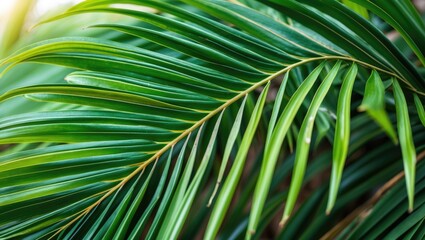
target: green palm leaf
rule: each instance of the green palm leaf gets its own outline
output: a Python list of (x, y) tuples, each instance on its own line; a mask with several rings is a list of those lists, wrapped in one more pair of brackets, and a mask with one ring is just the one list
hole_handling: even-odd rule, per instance
[[(123, 0), (119, 6), (110, 0), (89, 0), (81, 3), (43, 23), (47, 24), (71, 16), (97, 12), (118, 14), (133, 20), (116, 23), (91, 24), (87, 31), (98, 29), (119, 34), (140, 44), (97, 37), (60, 37), (28, 45), (0, 62), (4, 74), (20, 63), (40, 63), (60, 66), (76, 70), (65, 77), (68, 84), (49, 82), (14, 88), (0, 96), (0, 102), (5, 106), (22, 97), (42, 103), (46, 110), (11, 115), (0, 119), (0, 144), (21, 144), (0, 156), (0, 238), (77, 238), (137, 239), (144, 235), (149, 239), (176, 239), (183, 234), (191, 235), (190, 222), (207, 218), (205, 239), (214, 239), (223, 231), (223, 236), (240, 236), (244, 232), (247, 239), (258, 238), (282, 202), (286, 202), (282, 223), (288, 223), (281, 236), (312, 238), (323, 234), (319, 229), (327, 221), (325, 212), (338, 211), (342, 205), (382, 184), (400, 170), (396, 165), (402, 158), (406, 174), (407, 197), (412, 215), (387, 236), (399, 238), (399, 232), (408, 232), (412, 236), (420, 235), (423, 218), (422, 196), (414, 206), (415, 191), (421, 196), (422, 180), (415, 180), (416, 152), (424, 147), (422, 129), (413, 132), (424, 118), (422, 102), (425, 95), (425, 83), (420, 72), (379, 29), (370, 22), (337, 1), (287, 1), (263, 0), (277, 14), (288, 17), (288, 21), (276, 20), (251, 8), (230, 2), (217, 0), (147, 1)], [(384, 163), (364, 166), (379, 150), (364, 156), (343, 171), (347, 156), (352, 156), (368, 142), (380, 137), (384, 129), (394, 142), (399, 138), (402, 156), (389, 161), (389, 166), (368, 181), (362, 182)], [(401, 33), (421, 61), (423, 54), (418, 44), (425, 28), (410, 3), (397, 3), (409, 20), (392, 19), (389, 23)], [(328, 201), (325, 207), (326, 188), (322, 187), (293, 214), (301, 189), (317, 172), (326, 168), (333, 158)], [(244, 181), (244, 171), (251, 168), (252, 178), (241, 198), (246, 205), (253, 196), (249, 217), (242, 213), (242, 206), (233, 210), (230, 202)], [(380, 229), (373, 231), (354, 226), (353, 236), (381, 237), (393, 219), (400, 217), (402, 207)], [(314, 162), (308, 163), (312, 141), (316, 147), (325, 141), (333, 144), (333, 157), (328, 149)], [(211, 201), (212, 211), (196, 211), (203, 199), (198, 199), (204, 188), (210, 189), (206, 200), (218, 193), (217, 200)], [(225, 149), (216, 184), (209, 183), (216, 153), (221, 149)], [(317, 215), (306, 232), (299, 236), (297, 228), (311, 210), (318, 204)], [(294, 168), (289, 190), (274, 194), (278, 182), (288, 177), (293, 164)], [(295, 145), (296, 152), (287, 166), (280, 163), (282, 152), (286, 154), (286, 145)], [(223, 222), (232, 217), (232, 211), (240, 211), (235, 216), (241, 224), (230, 232)], [(360, 109), (366, 110), (379, 125), (367, 126), (368, 117), (352, 113), (360, 103)], [(394, 4), (381, 11), (368, 4), (367, 8), (385, 19)], [(276, 96), (270, 91), (273, 84), (285, 74)], [(418, 115), (412, 116), (408, 108), (414, 100)], [(416, 35), (405, 28), (408, 23), (415, 23)], [(257, 161), (249, 164), (248, 158), (256, 154)], [(390, 143), (383, 141), (381, 149), (387, 149)], [(389, 78), (393, 88), (384, 88)], [(255, 146), (260, 146), (261, 152), (252, 152)], [(149, 7), (156, 10), (148, 11), (141, 7)], [(230, 171), (225, 173), (230, 159)], [(396, 124), (398, 135), (392, 130)], [(221, 178), (225, 182), (219, 190)]]

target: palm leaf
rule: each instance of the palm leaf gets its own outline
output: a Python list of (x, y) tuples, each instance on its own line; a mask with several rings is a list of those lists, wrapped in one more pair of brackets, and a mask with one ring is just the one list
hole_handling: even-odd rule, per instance
[[(413, 204), (415, 180), (416, 149), (410, 124), (420, 121), (410, 121), (407, 100), (414, 95), (420, 119), (424, 120), (421, 102), (425, 87), (423, 79), (411, 62), (371, 23), (337, 1), (263, 1), (277, 11), (312, 29), (315, 33), (269, 17), (251, 8), (225, 1), (182, 0), (178, 5), (172, 2), (123, 0), (119, 3), (155, 8), (157, 12), (125, 8), (109, 0), (85, 1), (45, 23), (78, 14), (98, 12), (114, 13), (137, 19), (145, 24), (115, 23), (96, 24), (89, 27), (128, 34), (144, 43), (141, 47), (102, 38), (64, 37), (42, 41), (23, 48), (1, 62), (7, 71), (20, 63), (46, 63), (79, 70), (65, 77), (69, 84), (41, 84), (13, 89), (0, 97), (0, 102), (8, 103), (11, 99), (24, 96), (30, 100), (43, 102), (47, 107), (59, 102), (74, 108), (27, 113), (5, 117), (0, 122), (2, 144), (27, 144), (48, 143), (48, 146), (34, 146), (1, 156), (0, 238), (13, 238), (139, 238), (145, 231), (148, 238), (176, 239), (189, 221), (188, 217), (193, 211), (201, 186), (205, 186), (219, 135), (227, 137), (223, 166), (220, 171), (219, 182), (224, 177), (224, 183), (213, 206), (205, 237), (211, 239), (216, 237), (225, 218), (243, 172), (249, 151), (253, 144), (255, 134), (265, 135), (264, 153), (258, 155), (258, 167), (249, 189), (254, 192), (250, 216), (244, 219), (247, 239), (255, 237), (270, 219), (281, 201), (287, 198), (284, 220), (288, 225), (281, 236), (296, 236), (292, 223), (301, 221), (327, 191), (323, 186), (288, 222), (302, 186), (312, 174), (307, 160), (313, 136), (314, 122), (321, 133), (316, 137), (317, 145), (331, 129), (319, 107), (326, 105), (326, 97), (339, 89), (338, 81), (343, 83), (338, 105), (330, 194), (327, 212), (353, 199), (349, 194), (356, 196), (370, 190), (372, 186), (364, 186), (343, 177), (358, 171), (354, 165), (350, 173), (343, 172), (346, 156), (383, 132), (375, 126), (361, 129), (367, 119), (362, 117), (352, 123), (351, 131), (360, 134), (349, 137), (350, 102), (356, 75), (366, 83), (363, 106), (393, 139), (398, 138), (392, 129), (396, 123), (406, 172), (406, 181), (410, 209), (422, 213), (421, 197), (417, 209)], [(294, 173), (289, 192), (267, 200), (278, 178), (279, 161), (284, 140), (288, 134), (294, 138), (298, 134), (294, 159)], [(387, 113), (385, 90), (381, 79), (391, 79), (397, 117)], [(237, 106), (241, 99), (245, 98), (227, 133), (220, 132), (222, 118), (231, 107)], [(147, 222), (162, 193), (174, 155), (178, 155), (178, 161), (151, 226)], [(287, 74), (273, 106), (265, 104), (270, 85), (283, 74)], [(301, 236), (318, 236), (316, 230), (326, 222), (323, 203), (311, 228)], [(420, 217), (413, 215), (400, 229), (420, 228)], [(222, 176), (236, 140), (238, 146), (230, 172)], [(366, 183), (383, 183), (389, 175), (382, 173)], [(249, 116), (244, 124), (245, 100)], [(394, 173), (397, 168), (392, 164), (387, 172)], [(406, 12), (412, 12), (411, 5), (404, 5)], [(366, 168), (363, 177), (367, 177), (372, 168)], [(358, 187), (357, 192), (348, 188), (351, 184)], [(322, 41), (317, 35), (329, 40), (332, 44)], [(261, 124), (270, 118), (268, 127)], [(270, 117), (265, 106), (273, 110)], [(258, 99), (255, 92), (262, 89)], [(335, 201), (340, 190), (340, 201)], [(154, 47), (145, 47), (146, 41)], [(195, 140), (189, 137), (197, 132)], [(251, 197), (247, 191), (245, 201)], [(419, 57), (418, 49), (412, 48)], [(189, 157), (184, 153), (190, 149)]]

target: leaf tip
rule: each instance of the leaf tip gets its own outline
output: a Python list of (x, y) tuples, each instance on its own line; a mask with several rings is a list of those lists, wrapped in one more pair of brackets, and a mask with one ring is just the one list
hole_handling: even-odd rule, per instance
[(363, 104), (361, 104), (357, 109), (358, 112), (363, 112), (367, 110), (367, 106), (366, 106)]
[(332, 209), (327, 209), (326, 211), (326, 215), (329, 216), (331, 213)]
[(279, 227), (282, 228), (285, 226), (289, 219), (289, 215), (287, 215), (285, 214), (279, 223)]
[(326, 212), (325, 212), (328, 217), (330, 215), (332, 211), (334, 206), (334, 202), (336, 202), (332, 199), (329, 199), (326, 210)]
[(34, 29), (38, 27), (38, 24), (35, 24), (33, 25), (28, 28), (28, 32), (31, 33)]
[(397, 137), (392, 137), (392, 142), (393, 140), (394, 145), (399, 145), (399, 141)]
[(413, 212), (414, 208), (414, 198), (409, 196), (409, 203), (408, 212), (409, 214)]
[(45, 20), (44, 20), (37, 23), (31, 26), (28, 31), (31, 32), (36, 28), (37, 28), (42, 25), (46, 23), (51, 22), (51, 20), (49, 19)]

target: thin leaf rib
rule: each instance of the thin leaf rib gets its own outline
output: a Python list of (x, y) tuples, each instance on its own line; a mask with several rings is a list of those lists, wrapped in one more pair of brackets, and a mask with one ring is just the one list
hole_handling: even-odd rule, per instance
[(331, 176), (331, 183), (327, 208), (327, 213), (329, 213), (333, 207), (335, 203), (340, 181), (342, 174), (343, 168), (348, 152), (349, 143), (350, 137), (350, 111), (352, 91), (358, 69), (354, 63), (347, 73), (343, 81), (341, 88), (340, 94), (338, 98), (337, 115), (334, 138), (333, 157), (332, 155), (333, 162)]
[(195, 198), (202, 180), (204, 177), (207, 166), (211, 157), (212, 151), (216, 142), (216, 139), (218, 131), (224, 111), (222, 111), (218, 117), (206, 149), (200, 164), (196, 173), (181, 203), (180, 208), (178, 212), (177, 218), (173, 219), (173, 224), (170, 232), (166, 235), (166, 239), (177, 239), (180, 232), (183, 227), (185, 219), (186, 219), (188, 214), (191, 209), (192, 204)]
[(315, 94), (301, 126), (297, 140), (297, 146), (293, 172), (291, 182), (283, 216), (280, 224), (282, 227), (290, 216), (295, 205), (299, 192), (301, 188), (307, 163), (315, 119), (320, 106), (331, 86), (340, 68), (341, 63), (339, 60), (329, 72), (317, 90)]
[(425, 127), (425, 113), (424, 104), (423, 106), (422, 102), (417, 94), (414, 94), (414, 100), (419, 118), (423, 126)]
[(232, 150), (240, 129), (244, 110), (246, 101), (248, 96), (245, 96), (243, 101), (240, 107), (233, 125), (228, 138), (224, 152), (222, 160), (222, 163), (219, 172), (217, 182), (212, 194), (208, 203), (208, 207), (212, 205), (211, 204), (213, 200), (221, 182), (224, 175), (225, 170)]
[(259, 122), (266, 98), (269, 86), (269, 84), (267, 84), (257, 101), (246, 130), (243, 137), (233, 165), (225, 181), (212, 211), (204, 237), (204, 239), (215, 239), (217, 233), (223, 221), (225, 215), (229, 207), (231, 198), (228, 196), (233, 196), (242, 173), (248, 151), (252, 141)]
[(385, 89), (382, 81), (379, 75), (376, 71), (372, 71), (370, 76), (366, 83), (366, 87), (363, 100), (361, 105), (357, 108), (361, 111), (366, 111), (374, 120), (386, 133), (392, 140), (396, 144), (398, 144), (397, 135), (394, 129), (387, 113), (385, 109)]
[(398, 133), (400, 141), (400, 145), (402, 153), (405, 173), (405, 177), (409, 203), (408, 205), (410, 213), (413, 209), (414, 205), (414, 198), (416, 159), (416, 152), (412, 135), (412, 133), (407, 105), (402, 88), (401, 87), (397, 80), (393, 79), (394, 98), (396, 106), (396, 112)]
[(310, 74), (294, 94), (285, 108), (278, 121), (271, 137), (269, 144), (265, 147), (265, 151), (259, 177), (255, 189), (249, 222), (247, 231), (246, 238), (250, 239), (254, 233), (259, 222), (266, 198), (268, 194), (273, 173), (284, 138), (296, 114), (304, 99), (314, 84), (325, 64), (323, 63), (313, 71)]

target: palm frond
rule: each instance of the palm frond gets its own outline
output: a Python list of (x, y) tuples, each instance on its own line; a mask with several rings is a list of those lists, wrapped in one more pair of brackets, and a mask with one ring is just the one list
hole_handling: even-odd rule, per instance
[[(131, 239), (147, 238), (176, 239), (184, 232), (190, 214), (199, 206), (198, 196), (204, 186), (211, 185), (204, 204), (211, 204), (212, 210), (199, 211), (200, 218), (207, 219), (205, 239), (216, 239), (226, 217), (232, 217), (231, 203), (249, 165), (246, 160), (254, 144), (261, 146), (249, 185), (241, 201), (247, 203), (252, 194), (253, 198), (249, 216), (234, 214), (243, 225), (234, 227), (234, 232), (223, 231), (222, 237), (240, 236), (246, 228), (246, 239), (259, 236), (282, 202), (286, 201), (282, 224), (287, 223), (280, 236), (284, 238), (299, 236), (306, 238), (325, 235), (323, 224), (336, 217), (331, 212), (386, 181), (400, 170), (397, 164), (403, 159), (409, 209), (414, 212), (387, 236), (395, 236), (408, 231), (413, 236), (422, 234), (419, 230), (423, 223), (422, 173), (415, 177), (416, 152), (424, 147), (423, 130), (424, 114), (422, 102), (425, 92), (425, 82), (416, 68), (378, 28), (343, 4), (332, 0), (310, 1), (263, 1), (277, 12), (311, 29), (307, 31), (292, 24), (274, 19), (246, 6), (225, 1), (183, 0), (177, 4), (173, 1), (148, 1), (122, 0), (121, 4), (156, 9), (149, 11), (117, 5), (112, 0), (90, 0), (78, 5), (44, 23), (79, 14), (100, 12), (117, 14), (135, 19), (144, 23), (108, 23), (92, 25), (88, 28), (115, 31), (143, 42), (139, 45), (92, 37), (64, 37), (46, 40), (27, 46), (1, 61), (5, 72), (22, 63), (45, 63), (79, 70), (66, 75), (67, 84), (48, 83), (16, 88), (2, 95), (0, 101), (4, 104), (22, 96), (49, 106), (59, 103), (69, 107), (7, 116), (0, 121), (0, 144), (36, 144), (0, 156), (0, 238)], [(395, 144), (399, 140), (402, 157), (395, 155), (386, 162), (366, 165), (376, 155), (391, 148), (393, 143), (386, 142), (378, 149), (360, 158), (344, 172), (345, 160), (367, 142), (379, 136), (385, 131)], [(332, 159), (332, 170), (327, 204), (323, 200), (329, 190), (323, 185), (291, 216), (303, 185), (312, 178), (314, 172), (327, 166), (326, 159)], [(397, 216), (389, 218), (387, 225), (372, 233), (361, 224), (348, 233), (353, 238), (384, 236), (393, 219), (399, 218), (404, 210), (398, 207)], [(217, 185), (208, 182), (213, 156), (220, 146), (218, 139), (225, 139), (223, 160), (219, 171)], [(333, 144), (333, 152), (325, 151), (316, 162), (307, 165), (311, 144), (317, 147), (325, 137)], [(280, 175), (280, 163), (285, 138), (296, 148), (285, 171)], [(290, 188), (270, 199), (269, 195), (276, 186), (275, 182), (289, 176), (292, 166), (293, 170)], [(422, 37), (411, 38), (411, 32), (406, 30), (402, 33), (420, 60), (423, 55), (418, 44)], [(320, 205), (308, 231), (300, 233), (299, 225), (316, 206)], [(399, 3), (405, 15), (414, 14), (402, 26), (419, 20), (410, 3)], [(378, 125), (367, 126), (369, 119), (364, 113), (354, 119), (350, 112), (360, 105)], [(356, 82), (363, 85), (361, 102), (351, 102)], [(270, 86), (283, 76), (277, 96), (270, 95)], [(414, 100), (418, 116), (408, 110)], [(326, 100), (330, 95), (337, 96), (337, 103)], [(365, 221), (378, 221), (378, 217), (372, 214)], [(225, 173), (229, 158), (233, 160), (229, 171)], [(415, 29), (423, 32), (422, 21)], [(373, 175), (375, 170), (386, 167), (379, 174)], [(230, 113), (232, 107), (237, 109), (236, 114)], [(403, 204), (404, 194), (397, 203)], [(255, 139), (256, 134), (263, 138), (259, 141)], [(389, 201), (382, 198), (383, 206)], [(398, 134), (392, 129), (396, 124)]]

